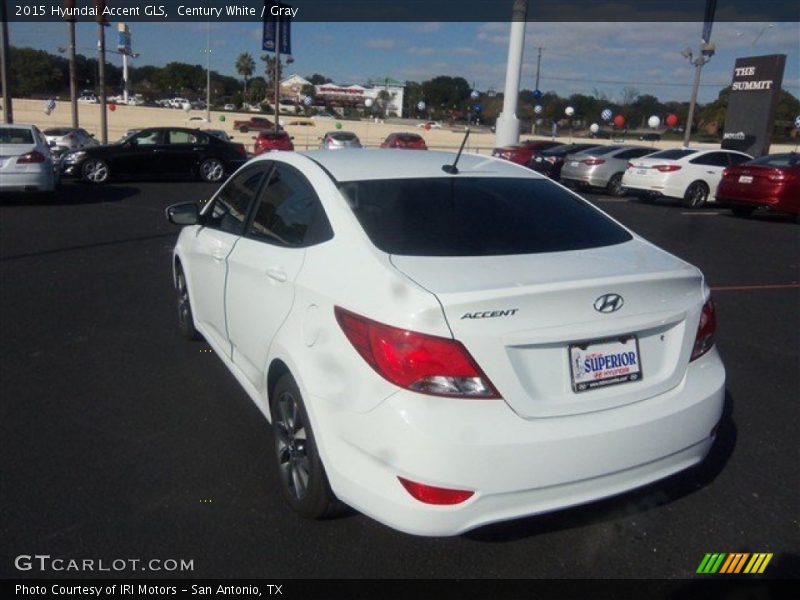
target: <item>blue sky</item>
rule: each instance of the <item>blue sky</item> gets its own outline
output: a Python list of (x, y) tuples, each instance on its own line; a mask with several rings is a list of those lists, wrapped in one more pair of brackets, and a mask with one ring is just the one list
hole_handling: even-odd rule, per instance
[[(294, 63), (287, 72), (308, 75), (318, 71), (340, 83), (362, 83), (371, 78), (391, 77), (395, 79), (421, 81), (437, 75), (461, 75), (481, 90), (503, 90), (509, 23), (321, 23), (297, 22), (292, 25)], [(522, 88), (534, 89), (537, 46), (544, 46), (540, 89), (557, 91), (561, 96), (577, 93), (591, 94), (596, 89), (616, 101), (625, 86), (658, 96), (662, 100), (688, 100), (694, 70), (679, 53), (688, 46), (697, 51), (702, 23), (624, 23), (529, 23), (527, 27)], [(700, 102), (713, 101), (721, 87), (730, 82), (735, 57), (777, 53), (787, 53), (784, 88), (800, 97), (800, 23), (726, 23), (715, 23), (712, 38), (719, 50), (703, 71)], [(173, 60), (195, 64), (205, 64), (206, 23), (131, 23), (134, 50), (142, 54), (137, 63), (162, 65)], [(259, 59), (261, 28), (257, 23), (212, 23), (211, 28), (212, 42), (212, 69), (235, 76), (234, 61), (240, 52), (249, 52)], [(66, 43), (66, 26), (61, 23), (12, 23), (9, 30), (12, 45), (30, 46), (54, 52)], [(78, 52), (91, 55), (96, 43), (96, 25), (88, 23), (78, 24)], [(108, 28), (107, 45), (116, 44), (116, 23)], [(109, 55), (109, 61), (119, 63), (119, 56)]]

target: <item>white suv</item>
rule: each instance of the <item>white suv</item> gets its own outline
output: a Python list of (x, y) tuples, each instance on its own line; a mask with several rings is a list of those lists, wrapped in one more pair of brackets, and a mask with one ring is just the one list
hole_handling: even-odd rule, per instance
[(269, 153), (248, 162), (222, 187), (201, 212), (193, 202), (168, 207), (168, 219), (183, 226), (174, 251), (173, 264), (180, 329), (187, 338), (202, 335), (270, 422), (274, 432), (274, 457), (284, 497), (299, 514), (314, 518), (332, 514), (341, 501), (397, 529), (423, 535), (453, 535), (485, 524), (588, 502), (650, 483), (702, 461), (712, 445), (723, 408), (726, 373), (714, 345), (715, 310), (702, 274), (694, 267), (643, 240), (570, 191), (521, 166), (482, 156), (464, 155), (455, 167), (453, 153), (392, 150), (369, 152), (345, 149), (337, 152)]

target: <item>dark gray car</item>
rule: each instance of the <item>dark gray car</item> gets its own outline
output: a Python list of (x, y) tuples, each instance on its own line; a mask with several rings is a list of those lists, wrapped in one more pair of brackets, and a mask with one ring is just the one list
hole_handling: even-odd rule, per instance
[(566, 157), (561, 173), (562, 182), (580, 187), (589, 187), (604, 188), (612, 196), (625, 196), (625, 189), (622, 185), (622, 177), (629, 161), (656, 152), (656, 148), (632, 145), (609, 145), (600, 146), (584, 152), (579, 155), (570, 155)]
[(358, 137), (357, 137), (355, 133), (347, 131), (333, 131), (325, 134), (322, 139), (321, 145), (321, 149), (361, 148), (363, 148)]

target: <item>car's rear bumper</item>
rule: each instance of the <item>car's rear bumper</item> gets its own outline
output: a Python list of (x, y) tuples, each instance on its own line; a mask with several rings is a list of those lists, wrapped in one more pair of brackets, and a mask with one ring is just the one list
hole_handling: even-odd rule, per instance
[(18, 173), (8, 173), (4, 171), (0, 172), (0, 192), (7, 192), (11, 193), (22, 192), (50, 192), (55, 190), (57, 179), (54, 173), (44, 169), (38, 172)]
[(745, 188), (742, 184), (734, 183), (721, 183), (717, 191), (717, 201), (723, 203), (734, 205), (760, 207), (766, 207), (776, 211), (790, 212), (796, 214), (800, 213), (800, 197), (792, 198), (792, 193), (781, 186), (774, 186), (770, 189), (762, 190), (755, 192), (750, 188)]
[[(422, 535), (454, 535), (490, 523), (582, 504), (637, 488), (697, 464), (706, 456), (713, 442), (713, 432), (722, 415), (726, 374), (715, 348), (689, 366), (683, 382), (665, 394), (613, 409), (578, 415), (523, 420), (501, 400), (465, 400), (437, 398), (400, 390), (369, 413), (359, 414), (334, 409), (324, 401), (312, 398), (318, 423), (325, 423), (317, 437), (333, 491), (344, 501), (373, 518), (399, 530)], [(451, 506), (435, 506), (415, 500), (400, 484), (398, 476), (428, 485), (475, 492), (466, 502)]]

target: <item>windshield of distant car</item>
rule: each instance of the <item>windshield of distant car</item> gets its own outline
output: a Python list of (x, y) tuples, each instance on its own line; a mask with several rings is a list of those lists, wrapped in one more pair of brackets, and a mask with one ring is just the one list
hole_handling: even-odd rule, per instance
[(0, 144), (33, 144), (34, 142), (32, 132), (30, 129), (15, 128), (0, 128)]
[(74, 131), (73, 129), (69, 128), (52, 128), (44, 130), (43, 134), (50, 136), (62, 136), (67, 135)]
[(583, 152), (590, 153), (594, 156), (600, 156), (609, 154), (617, 151), (623, 147), (620, 146), (599, 146), (590, 150), (588, 149)]
[(747, 165), (759, 165), (776, 167), (793, 166), (797, 165), (800, 157), (797, 153), (785, 153), (783, 154), (779, 154), (767, 155), (748, 162)]
[(338, 141), (342, 141), (342, 142), (355, 140), (356, 138), (355, 134), (346, 132), (341, 133), (334, 133), (330, 134), (330, 137)]
[(545, 150), (540, 154), (547, 155), (553, 155), (557, 156), (566, 154), (577, 153), (587, 150), (591, 148), (600, 147), (592, 144), (563, 144), (565, 145), (556, 146)]
[(341, 183), (339, 187), (371, 241), (378, 249), (391, 254), (419, 256), (482, 256), (528, 254), (574, 250), (614, 245), (633, 239), (626, 231), (584, 201), (549, 181), (540, 179), (483, 177), (441, 178), (373, 180)]
[(645, 158), (652, 159), (662, 159), (677, 160), (691, 155), (696, 153), (696, 150), (682, 149), (672, 149), (670, 150), (663, 150), (649, 155)]

